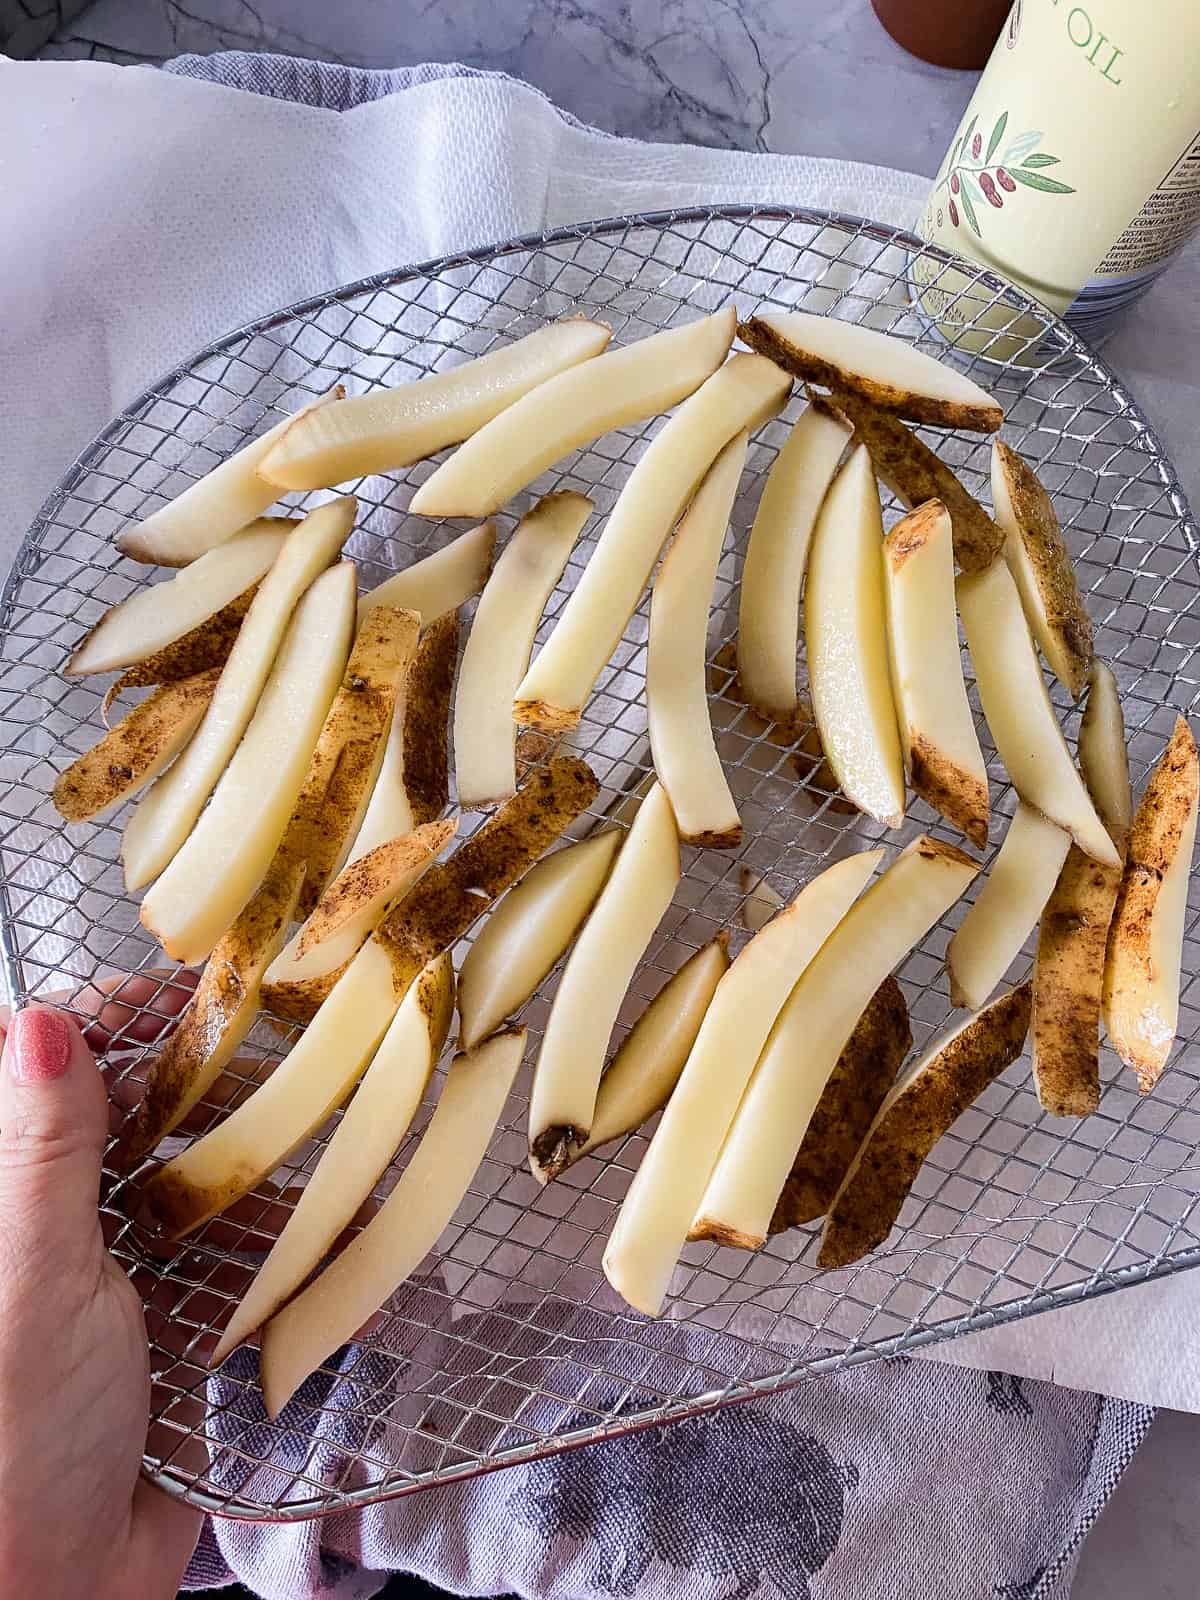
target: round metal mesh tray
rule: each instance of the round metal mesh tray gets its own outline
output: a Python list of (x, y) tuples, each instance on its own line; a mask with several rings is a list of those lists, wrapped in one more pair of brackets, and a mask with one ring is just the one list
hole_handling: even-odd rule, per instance
[[(480, 1170), (440, 1246), (367, 1333), (311, 1378), (276, 1423), (262, 1411), (255, 1350), (243, 1349), (211, 1376), (205, 1353), (269, 1243), (270, 1227), (317, 1159), (330, 1129), (300, 1149), (240, 1224), (218, 1219), (172, 1254), (131, 1224), (129, 1181), (106, 1169), (102, 1205), (114, 1250), (145, 1301), (155, 1384), (145, 1468), (164, 1488), (216, 1513), (285, 1521), (344, 1509), (769, 1391), (829, 1368), (904, 1350), (1181, 1269), (1200, 1262), (1197, 886), (1189, 908), (1178, 1051), (1156, 1091), (1143, 1099), (1107, 1050), (1101, 1110), (1087, 1120), (1054, 1121), (1039, 1110), (1027, 1058), (1013, 1065), (935, 1148), (885, 1250), (843, 1271), (816, 1272), (813, 1229), (781, 1235), (756, 1254), (689, 1244), (661, 1323), (632, 1314), (607, 1287), (599, 1265), (610, 1222), (646, 1141), (639, 1133), (540, 1190), (524, 1165), (529, 1058)], [(906, 292), (913, 261), (976, 321), (1006, 304), (1034, 319), (1019, 360), (963, 360), (1005, 405), (1005, 434), (1052, 490), (1096, 623), (1098, 648), (1119, 677), (1137, 783), (1198, 695), (1198, 531), (1151, 430), (1115, 377), (1066, 328), (986, 274), (893, 229), (815, 211), (742, 206), (683, 211), (588, 224), (362, 281), (263, 320), (212, 345), (128, 408), (81, 457), (37, 516), (0, 601), (0, 714), (4, 718), (0, 815), (4, 958), (14, 998), (66, 993), (111, 971), (170, 973), (121, 887), (118, 820), (65, 828), (48, 800), (56, 770), (98, 737), (101, 687), (61, 677), (63, 659), (105, 608), (146, 582), (145, 570), (118, 556), (111, 537), (307, 397), (346, 377), (353, 390), (412, 378), (578, 310), (607, 319), (622, 342), (726, 304), (800, 306), (895, 331), (944, 356), (937, 334), (914, 315)], [(685, 879), (632, 985), (620, 1032), (688, 954), (722, 928), (737, 929), (743, 864), (788, 897), (832, 859), (878, 839), (881, 830), (803, 782), (792, 756), (733, 698), (721, 648), (733, 634), (740, 553), (765, 474), (787, 429), (781, 418), (755, 437), (718, 580), (710, 642), (719, 744), (746, 827), (739, 851), (685, 851)], [(600, 683), (573, 741), (604, 784), (594, 821), (637, 787), (649, 768), (643, 686), (647, 609), (642, 606)], [(412, 489), (432, 467), (352, 484), (362, 511), (350, 548), (368, 586), (460, 531), (405, 515)], [(584, 488), (597, 502), (591, 537), (656, 423), (607, 436), (537, 484), (505, 520), (549, 487)], [(941, 961), (959, 906), (900, 969), (918, 1047), (950, 1013)], [(971, 489), (987, 499), (988, 440), (926, 432)], [(144, 1076), (143, 1053), (126, 1034), (113, 1058), (114, 1087)], [(920, 801), (901, 830), (882, 839), (893, 852), (923, 828), (952, 837)], [(1014, 803), (980, 721), (992, 772), (997, 838)], [(545, 615), (543, 639), (590, 551), (585, 537)], [(533, 1058), (554, 978), (526, 1009)], [(247, 1049), (277, 1060), (280, 1037), (261, 1021)], [(251, 1068), (224, 1083), (235, 1099), (251, 1091)], [(1072, 737), (1079, 715), (1058, 693), (1057, 706)], [(162, 987), (142, 1010), (167, 1014)], [(411, 1132), (380, 1192), (405, 1163)]]

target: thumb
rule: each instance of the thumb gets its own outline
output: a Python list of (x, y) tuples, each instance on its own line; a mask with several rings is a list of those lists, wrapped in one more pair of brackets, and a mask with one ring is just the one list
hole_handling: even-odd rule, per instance
[(72, 1019), (46, 1006), (32, 1006), (18, 1013), (10, 1024), (0, 1065), (0, 1222), (11, 1238), (21, 1239), (27, 1248), (75, 1257), (81, 1245), (100, 1240), (97, 1207), (101, 1158), (107, 1127), (105, 1090), (94, 1059)]

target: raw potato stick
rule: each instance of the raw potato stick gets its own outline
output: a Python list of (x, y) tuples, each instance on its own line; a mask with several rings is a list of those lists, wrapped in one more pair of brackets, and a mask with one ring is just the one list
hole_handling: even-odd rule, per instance
[(612, 335), (606, 326), (580, 317), (567, 317), (546, 325), (487, 354), (414, 381), (344, 400), (321, 415), (299, 419), (276, 440), (259, 465), (264, 478), (282, 489), (302, 490), (329, 487), (362, 475), (388, 472), (410, 465), (468, 437), (533, 389), (566, 369), (595, 356), (604, 349)]
[(601, 435), (663, 413), (694, 392), (716, 370), (727, 355), (735, 329), (733, 308), (606, 352), (585, 367), (564, 372), (531, 392), (467, 441), (417, 490), (409, 509), (425, 516), (483, 516), (498, 510), (535, 479), (574, 450), (594, 443)]
[(253, 440), (190, 485), (185, 491), (147, 518), (126, 528), (115, 541), (122, 552), (135, 560), (169, 566), (184, 566), (225, 542), (262, 514), (278, 497), (279, 489), (259, 476), (257, 470), (285, 430), (306, 417), (317, 415), (345, 394), (339, 384)]
[(941, 1137), (976, 1098), (1019, 1056), (1028, 1030), (1031, 1000), (1029, 983), (1003, 995), (934, 1044), (888, 1096), (829, 1209), (817, 1262), (822, 1268), (842, 1267), (860, 1258), (886, 1239), (923, 1163)]
[(468, 809), (506, 798), (517, 790), (516, 731), (512, 716), (513, 695), (526, 670), (539, 621), (594, 504), (581, 494), (563, 492), (543, 497), (523, 519), (506, 546), (480, 598), (464, 652), (454, 707), (454, 756), (458, 805)]
[(68, 823), (87, 820), (125, 800), (162, 771), (188, 743), (208, 708), (220, 673), (211, 671), (157, 689), (57, 777), (53, 793), (54, 804)]
[(798, 377), (829, 388), (849, 390), (885, 412), (943, 426), (993, 432), (1003, 423), (1003, 410), (987, 392), (964, 375), (899, 338), (853, 322), (807, 312), (793, 311), (762, 313), (739, 325), (738, 334), (746, 343)]
[(670, 800), (682, 841), (700, 848), (733, 848), (741, 841), (743, 827), (717, 751), (708, 707), (705, 658), (709, 614), (729, 517), (746, 458), (747, 436), (743, 431), (725, 446), (704, 479), (678, 527), (653, 583), (646, 668), (646, 690), (649, 736), (656, 773)]
[(772, 1235), (824, 1216), (913, 1044), (908, 1012), (901, 987), (890, 974), (871, 999), (842, 1053), (817, 1106), (772, 1217), (769, 1230)]
[(495, 525), (489, 521), (461, 535), (439, 550), (401, 570), (362, 597), (360, 601), (360, 616), (377, 605), (389, 605), (417, 611), (425, 623), (456, 609), (482, 590), (491, 571), (496, 537)]
[(264, 1396), (269, 1415), (276, 1417), (303, 1379), (353, 1334), (417, 1267), (448, 1226), (484, 1156), (524, 1053), (526, 1034), (524, 1029), (499, 1034), (452, 1062), (431, 1121), (398, 1184), (374, 1218), (317, 1279), (271, 1319), (263, 1331), (261, 1365)]

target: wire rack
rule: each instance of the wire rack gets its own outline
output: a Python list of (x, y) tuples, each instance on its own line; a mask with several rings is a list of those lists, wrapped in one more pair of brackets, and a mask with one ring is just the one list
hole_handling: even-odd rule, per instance
[[(361, 1505), (778, 1389), (827, 1369), (916, 1347), (1200, 1263), (1198, 889), (1189, 903), (1179, 1046), (1155, 1094), (1142, 1099), (1109, 1051), (1099, 1112), (1059, 1122), (1040, 1111), (1025, 1058), (988, 1089), (932, 1153), (886, 1249), (843, 1271), (817, 1272), (812, 1228), (779, 1235), (757, 1254), (689, 1244), (662, 1322), (635, 1316), (608, 1290), (599, 1265), (610, 1222), (647, 1141), (643, 1130), (540, 1190), (525, 1167), (528, 1060), (479, 1172), (439, 1247), (364, 1335), (309, 1380), (276, 1423), (262, 1411), (255, 1350), (242, 1349), (213, 1376), (206, 1353), (327, 1141), (332, 1123), (233, 1213), (171, 1250), (136, 1223), (136, 1182), (105, 1166), (101, 1207), (112, 1247), (145, 1302), (154, 1381), (145, 1470), (167, 1490), (217, 1514), (290, 1521)], [(846, 216), (774, 206), (680, 211), (588, 224), (366, 280), (279, 313), (221, 340), (169, 375), (115, 420), (73, 467), (35, 520), (0, 602), (2, 933), (14, 998), (54, 994), (89, 1016), (102, 974), (146, 973), (145, 992), (123, 1010), (109, 1057), (113, 1106), (128, 1106), (145, 1074), (145, 1033), (178, 1008), (177, 976), (142, 931), (117, 867), (121, 817), (65, 829), (47, 799), (57, 770), (99, 736), (102, 686), (62, 678), (63, 659), (105, 608), (145, 583), (146, 571), (117, 556), (111, 537), (303, 400), (346, 378), (353, 391), (419, 376), (578, 310), (601, 316), (627, 341), (726, 304), (800, 306), (891, 330), (945, 356), (938, 333), (911, 304), (913, 276), (935, 292), (938, 312), (980, 329), (1017, 316), (1021, 336), (961, 358), (1006, 406), (1005, 436), (1034, 464), (1053, 494), (1091, 604), (1099, 652), (1114, 665), (1125, 704), (1135, 782), (1158, 756), (1177, 712), (1191, 713), (1200, 687), (1197, 528), (1152, 432), (1119, 382), (1067, 329), (989, 275), (903, 233)], [(723, 928), (737, 930), (743, 865), (788, 897), (834, 858), (878, 841), (895, 851), (922, 829), (953, 837), (920, 801), (889, 835), (813, 785), (788, 747), (737, 702), (727, 661), (744, 533), (796, 403), (755, 437), (718, 578), (711, 638), (714, 725), (746, 829), (738, 851), (688, 851), (677, 898), (635, 978), (618, 1035), (687, 956)], [(641, 607), (573, 737), (604, 785), (589, 827), (638, 788), (649, 768), (643, 687), (647, 617)], [(353, 484), (362, 512), (351, 546), (367, 586), (461, 531), (406, 515), (410, 494), (432, 466)], [(550, 487), (586, 489), (598, 511), (545, 615), (545, 638), (626, 475), (658, 423), (607, 435), (521, 496), (506, 524)], [(918, 1046), (949, 1017), (942, 953), (963, 907), (957, 907), (900, 969)], [(282, 1053), (279, 1033), (263, 1020), (199, 1117), (202, 1132)], [(925, 431), (972, 490), (987, 499), (988, 440)], [(1014, 803), (980, 719), (1000, 834)], [(526, 1007), (533, 1057), (556, 979)], [(388, 1191), (417, 1133), (411, 1132), (376, 1194)], [(1073, 736), (1079, 714), (1059, 695), (1058, 709)]]

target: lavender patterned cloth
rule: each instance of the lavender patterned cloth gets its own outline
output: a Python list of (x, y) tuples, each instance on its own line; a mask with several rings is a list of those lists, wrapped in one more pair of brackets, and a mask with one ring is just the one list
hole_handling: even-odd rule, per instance
[[(320, 1522), (274, 1527), (224, 1521), (207, 1523), (184, 1586), (197, 1589), (239, 1581), (268, 1600), (359, 1600), (379, 1592), (392, 1572), (409, 1571), (456, 1593), (575, 1600), (598, 1596), (747, 1600), (754, 1595), (875, 1600), (1063, 1600), (1069, 1591), (1079, 1549), (1154, 1417), (1151, 1408), (998, 1373), (947, 1368), (902, 1357), (811, 1381), (786, 1394)], [(374, 73), (272, 56), (183, 57), (167, 70), (341, 111), (464, 70), (430, 67)], [(303, 1388), (286, 1413), (310, 1476), (332, 1475), (345, 1462), (340, 1449), (365, 1442), (355, 1433), (359, 1384), (370, 1383), (371, 1358), (351, 1345), (341, 1355), (342, 1376), (325, 1393)], [(253, 1439), (252, 1401), (218, 1376), (213, 1381), (213, 1408)], [(669, 1323), (662, 1328), (663, 1360), (687, 1351), (688, 1331)], [(231, 1451), (223, 1467), (230, 1487), (246, 1487), (245, 1454)], [(469, 1350), (470, 1317), (455, 1326)], [(253, 1364), (256, 1353), (242, 1350), (233, 1360)]]

